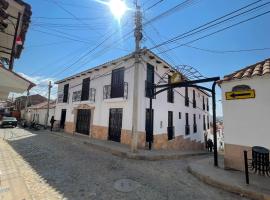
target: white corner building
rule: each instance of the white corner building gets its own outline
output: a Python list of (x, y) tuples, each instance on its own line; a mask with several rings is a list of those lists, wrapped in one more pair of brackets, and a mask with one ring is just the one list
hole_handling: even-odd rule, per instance
[[(64, 129), (64, 131), (73, 134), (82, 134), (87, 135), (91, 138), (103, 140), (110, 140), (124, 144), (131, 145), (132, 137), (132, 125), (134, 77), (134, 53), (128, 55), (103, 64), (58, 81), (58, 96), (55, 113), (55, 118), (58, 122), (60, 128)], [(204, 134), (209, 128), (209, 95), (201, 90), (190, 88), (178, 88), (161, 93), (153, 99), (153, 126), (154, 130), (153, 147), (155, 149), (196, 150), (204, 148)], [(147, 49), (143, 49), (140, 53), (138, 92), (138, 139), (137, 146), (140, 148), (146, 148), (146, 140), (147, 128), (150, 124), (149, 115), (149, 84), (154, 84), (168, 83), (170, 77), (175, 71), (168, 63)]]
[(270, 149), (270, 134), (269, 129), (270, 115), (270, 60), (269, 58), (265, 60), (249, 66), (224, 77), (220, 84), (222, 91), (222, 100), (224, 123), (224, 140), (225, 146), (224, 163), (226, 168), (230, 168), (240, 170), (244, 170), (244, 162), (243, 151), (248, 150), (250, 157), (252, 146), (261, 146)]

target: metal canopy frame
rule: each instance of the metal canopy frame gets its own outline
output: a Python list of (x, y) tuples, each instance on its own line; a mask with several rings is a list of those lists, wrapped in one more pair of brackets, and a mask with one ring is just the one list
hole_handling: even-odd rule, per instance
[[(161, 93), (170, 89), (176, 88), (187, 87), (191, 87), (196, 88), (210, 92), (212, 95), (212, 101), (213, 121), (213, 129), (214, 149), (214, 166), (218, 167), (218, 162), (217, 143), (217, 139), (216, 118), (216, 94), (215, 90), (216, 86), (218, 80), (220, 80), (220, 77), (211, 77), (213, 78), (208, 78), (195, 80), (179, 82), (179, 83), (166, 84), (158, 85), (153, 84), (149, 87), (151, 87), (150, 100), (150, 136), (147, 137), (149, 141), (147, 141), (149, 146), (149, 150), (151, 150), (152, 146), (153, 138), (153, 124), (152, 120), (153, 118), (153, 114), (152, 109), (153, 111), (152, 105), (152, 101), (155, 96)], [(198, 85), (195, 84), (202, 83), (206, 83), (208, 82), (213, 82), (212, 87), (210, 88)], [(162, 88), (157, 91), (155, 90), (158, 88)]]

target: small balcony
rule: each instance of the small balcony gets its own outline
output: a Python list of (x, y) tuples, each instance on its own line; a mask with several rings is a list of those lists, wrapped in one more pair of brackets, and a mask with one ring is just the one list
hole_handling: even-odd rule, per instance
[(190, 127), (191, 126), (187, 125), (185, 127), (185, 135), (189, 135), (190, 133)]
[(168, 140), (171, 140), (175, 138), (175, 127), (173, 126), (171, 127), (167, 127)]
[[(85, 100), (83, 101), (86, 101), (95, 102), (96, 90), (95, 88), (90, 88), (88, 98)], [(82, 91), (80, 90), (78, 91), (74, 91), (72, 97), (72, 102), (80, 102), (81, 100)]]
[(59, 93), (57, 99), (57, 103), (69, 103), (69, 94), (66, 95), (68, 96), (64, 96), (64, 93)]
[[(124, 82), (124, 86), (123, 88), (119, 87), (119, 90), (116, 89), (114, 90), (113, 91), (111, 85), (105, 85), (103, 88), (103, 99), (105, 99), (120, 98), (127, 99), (128, 97), (128, 83), (126, 82)], [(116, 88), (118, 87), (113, 87)]]
[(72, 95), (72, 102), (76, 102), (81, 101), (81, 90), (79, 91), (74, 91)]

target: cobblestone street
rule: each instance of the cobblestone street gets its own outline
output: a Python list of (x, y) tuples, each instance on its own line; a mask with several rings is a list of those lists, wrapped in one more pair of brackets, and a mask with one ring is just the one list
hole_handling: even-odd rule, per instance
[[(150, 199), (169, 200), (180, 199), (208, 199), (212, 200), (223, 199), (231, 200), (244, 198), (211, 187), (202, 183), (186, 171), (187, 163), (200, 157), (194, 157), (187, 159), (167, 161), (143, 161), (120, 158), (107, 153), (95, 150), (74, 140), (52, 134), (45, 131), (39, 131), (31, 133), (27, 130), (17, 128), (15, 129), (0, 129), (0, 136), (6, 139), (11, 147), (10, 151), (15, 151), (8, 156), (12, 157), (17, 156), (17, 165), (28, 190), (31, 199), (83, 199)], [(130, 179), (136, 182), (138, 186), (136, 190), (129, 192), (119, 192), (114, 187), (115, 182), (120, 179)], [(1, 151), (3, 151), (4, 141), (1, 140)]]

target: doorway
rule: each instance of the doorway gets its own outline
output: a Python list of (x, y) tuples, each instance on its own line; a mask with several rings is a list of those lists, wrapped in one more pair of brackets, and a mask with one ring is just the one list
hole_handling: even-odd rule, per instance
[(109, 132), (108, 139), (116, 142), (120, 142), (121, 138), (122, 121), (122, 117), (123, 109), (121, 108), (112, 108), (111, 110), (110, 108), (109, 119)]
[(62, 109), (61, 113), (60, 126), (61, 129), (64, 129), (65, 125), (66, 115), (66, 109)]
[(89, 109), (78, 109), (77, 114), (76, 131), (78, 133), (84, 134), (85, 135), (89, 135), (90, 129), (91, 110)]

